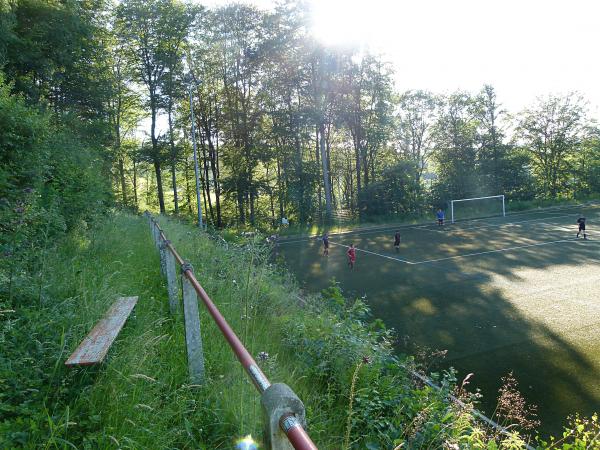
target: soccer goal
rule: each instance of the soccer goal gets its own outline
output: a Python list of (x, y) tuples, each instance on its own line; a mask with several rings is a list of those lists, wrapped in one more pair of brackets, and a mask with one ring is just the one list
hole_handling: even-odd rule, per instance
[(496, 196), (492, 196), (451, 200), (451, 222), (453, 223), (457, 220), (463, 220), (476, 218), (506, 215), (505, 202), (505, 195), (498, 195)]

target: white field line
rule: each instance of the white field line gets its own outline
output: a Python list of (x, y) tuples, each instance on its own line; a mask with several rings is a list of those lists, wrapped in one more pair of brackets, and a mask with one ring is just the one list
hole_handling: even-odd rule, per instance
[[(502, 223), (498, 224), (491, 224), (478, 226), (468, 227), (460, 227), (453, 229), (449, 230), (448, 233), (454, 232), (459, 233), (465, 231), (477, 229), (494, 228), (503, 228), (508, 227), (517, 226), (524, 223), (529, 223), (533, 222), (544, 221), (545, 222), (539, 222), (539, 225), (548, 225), (552, 226), (556, 225), (560, 228), (569, 227), (575, 230), (577, 229), (577, 225), (575, 222), (572, 224), (554, 224), (547, 221), (568, 217), (574, 217), (574, 214), (565, 214), (561, 215), (557, 215), (532, 219)], [(588, 217), (596, 217), (596, 214), (592, 215), (588, 215)]]
[(591, 202), (587, 203), (583, 203), (571, 205), (566, 205), (549, 207), (530, 210), (525, 210), (514, 212), (508, 212), (506, 216), (512, 216), (530, 214), (542, 214), (547, 212), (550, 210), (556, 210), (556, 212), (565, 212), (569, 210), (575, 209), (590, 208), (597, 208), (600, 204), (596, 202)]
[[(548, 245), (562, 243), (571, 242), (575, 243), (580, 242), (590, 242), (582, 239), (572, 238), (570, 239), (564, 239), (544, 242), (511, 247), (479, 252), (434, 259), (415, 262), (378, 253), (356, 247), (355, 246), (356, 251), (365, 253), (391, 260), (411, 265), (417, 265), (438, 262), (448, 260), (496, 253), (505, 252), (528, 248)], [(331, 245), (350, 248), (348, 245), (341, 244), (330, 241)], [(600, 241), (591, 241), (594, 243), (600, 243)]]
[[(408, 226), (404, 224), (399, 224), (394, 226), (390, 225), (384, 225), (379, 227), (359, 228), (353, 230), (343, 231), (335, 233), (330, 233), (330, 236), (344, 235), (352, 233), (359, 235), (364, 234), (375, 233), (381, 231), (389, 231), (399, 229), (426, 229), (426, 227), (433, 226), (432, 222), (418, 225)], [(600, 207), (600, 203), (591, 202), (591, 203), (560, 206), (550, 207), (533, 210), (526, 210), (513, 213), (509, 213), (505, 216), (508, 217), (531, 214), (544, 214), (551, 210), (557, 210), (553, 214), (573, 209), (590, 208)], [(310, 241), (314, 239), (320, 239), (321, 235), (313, 235), (291, 240), (280, 241), (278, 244), (284, 244)], [(469, 220), (463, 223), (477, 223), (491, 218), (481, 218)], [(500, 224), (495, 226), (507, 225), (511, 223), (520, 223), (526, 221), (518, 221), (516, 222), (509, 222), (505, 224)], [(573, 214), (568, 214), (558, 217), (565, 217), (570, 216)], [(436, 225), (438, 221), (432, 220)], [(530, 219), (533, 220), (541, 220), (539, 219)], [(486, 227), (490, 226), (494, 225), (486, 225)]]
[[(414, 228), (425, 231), (434, 232), (443, 234), (447, 234), (447, 232), (440, 229), (431, 228), (430, 229), (431, 225), (422, 225), (424, 226), (416, 227)], [(442, 228), (448, 225), (441, 226), (437, 225), (438, 228)]]
[[(379, 233), (398, 229), (403, 230), (414, 230), (438, 232), (443, 234), (458, 233), (469, 230), (491, 228), (499, 228), (515, 226), (519, 224), (533, 222), (550, 220), (575, 216), (571, 213), (524, 220), (494, 224), (466, 227), (457, 226), (456, 224), (452, 225), (444, 225), (444, 227), (451, 228), (446, 231), (433, 229), (440, 226), (436, 224), (426, 224), (415, 226), (404, 226), (381, 228), (364, 231), (356, 230), (330, 234), (330, 236), (341, 236), (349, 234), (360, 236), (368, 234)], [(308, 242), (321, 239), (319, 235), (315, 236), (277, 242), (280, 245), (302, 242)], [(589, 217), (595, 217), (595, 215), (589, 215)], [(573, 224), (574, 230), (577, 224)]]
[[(458, 255), (447, 257), (414, 262), (411, 262), (412, 265), (416, 265), (425, 264), (443, 261), (447, 260), (454, 259), (477, 256), (481, 255), (497, 253), (510, 251), (528, 248), (548, 245), (562, 243), (569, 243), (582, 242), (583, 239), (572, 238), (570, 239), (564, 239), (524, 245), (505, 248), (487, 251)], [(600, 241), (592, 241), (595, 242), (600, 242)]]
[[(342, 236), (350, 234), (361, 236), (369, 234), (380, 233), (387, 231), (398, 230), (413, 230), (437, 232), (443, 234), (448, 234), (454, 232), (458, 232), (465, 230), (483, 228), (491, 228), (507, 226), (517, 223), (542, 220), (547, 219), (548, 218), (539, 218), (522, 221), (498, 224), (493, 224), (471, 227), (457, 227), (457, 225), (444, 225), (443, 227), (449, 228), (453, 227), (454, 228), (447, 231), (431, 229), (440, 226), (436, 224), (426, 224), (415, 226), (404, 226), (374, 229), (366, 231), (349, 231), (329, 234), (331, 236)], [(321, 240), (321, 236), (315, 236), (277, 242), (280, 245), (302, 242), (307, 242)], [(556, 217), (565, 217), (572, 216), (572, 214), (557, 216)], [(554, 217), (550, 217), (551, 220)]]
[[(400, 258), (397, 258), (362, 249), (355, 247), (355, 250), (358, 251), (377, 256), (396, 261), (411, 265), (416, 263), (414, 263)], [(342, 244), (336, 243), (330, 241), (330, 244), (339, 246), (347, 248), (350, 248), (350, 246)]]
[(501, 228), (515, 226), (524, 223), (543, 221), (568, 217), (573, 217), (573, 214), (565, 214), (563, 215), (557, 215), (545, 217), (516, 221), (497, 224), (491, 224), (478, 226), (466, 227), (458, 227), (455, 229), (450, 230), (450, 232), (458, 232), (471, 230), (475, 229), (492, 228)]

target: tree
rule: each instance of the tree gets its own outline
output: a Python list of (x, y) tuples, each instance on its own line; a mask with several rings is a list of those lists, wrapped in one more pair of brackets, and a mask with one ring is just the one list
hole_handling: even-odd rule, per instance
[[(362, 200), (361, 189), (376, 179), (378, 158), (379, 153), (390, 141), (393, 129), (393, 118), (392, 113), (394, 106), (392, 97), (393, 89), (391, 69), (380, 60), (370, 55), (366, 55), (358, 63), (350, 60), (346, 73), (344, 91), (346, 95), (343, 107), (345, 111), (346, 125), (349, 131), (355, 152), (356, 185), (358, 198)], [(363, 206), (359, 204), (359, 212)]]
[(476, 138), (477, 122), (472, 113), (473, 98), (465, 92), (457, 92), (444, 99), (434, 131), (435, 151), (434, 153), (438, 177), (435, 188), (439, 200), (446, 200), (450, 198), (462, 198), (481, 194), (476, 165), (477, 155), (475, 143)]
[(24, 0), (12, 3), (12, 9), (2, 21), (7, 24), (7, 32), (0, 32), (0, 48), (5, 41), (3, 69), (8, 80), (13, 82), (14, 91), (22, 93), (30, 104), (48, 103), (57, 116), (69, 112), (77, 116), (81, 130), (93, 135), (97, 141), (104, 141), (108, 136), (105, 129), (99, 127), (105, 118), (110, 73), (107, 65), (106, 34), (104, 21), (105, 2), (50, 2), (39, 0)]
[(161, 107), (161, 97), (164, 87), (165, 77), (169, 75), (169, 68), (175, 68), (175, 55), (180, 44), (187, 34), (194, 15), (193, 8), (186, 4), (177, 1), (165, 0), (126, 0), (117, 7), (116, 29), (121, 44), (127, 49), (130, 60), (135, 69), (136, 79), (146, 87), (148, 95), (147, 104), (150, 110), (151, 122), (150, 136), (151, 140), (151, 158), (155, 171), (160, 212), (165, 213), (165, 206), (161, 170), (161, 165), (166, 157), (159, 147), (159, 137), (156, 132), (157, 117)]
[(178, 148), (175, 144), (174, 131), (174, 107), (177, 100), (187, 103), (187, 93), (183, 83), (183, 60), (186, 42), (196, 17), (200, 12), (200, 8), (191, 6), (175, 5), (176, 9), (167, 17), (171, 22), (169, 26), (176, 31), (172, 33), (171, 39), (163, 42), (164, 47), (165, 67), (166, 74), (162, 81), (161, 90), (165, 98), (164, 102), (166, 107), (168, 122), (168, 135), (170, 154), (171, 174), (175, 214), (179, 213), (176, 171), (176, 166), (178, 155)]
[(140, 96), (131, 86), (131, 73), (127, 67), (127, 61), (123, 47), (117, 42), (113, 40), (111, 64), (112, 68), (111, 87), (111, 93), (108, 104), (109, 117), (113, 138), (113, 153), (116, 161), (123, 206), (128, 206), (127, 187), (125, 172), (125, 162), (130, 153), (126, 150), (132, 146), (123, 146), (123, 140), (130, 136), (135, 130), (143, 114)]
[(433, 139), (432, 134), (436, 119), (436, 115), (439, 101), (434, 95), (426, 91), (408, 91), (400, 97), (398, 106), (396, 138), (399, 156), (412, 162), (414, 166), (416, 184), (420, 188), (422, 175), (427, 166), (433, 150)]
[(585, 111), (582, 99), (573, 93), (564, 97), (552, 96), (539, 99), (533, 107), (522, 112), (517, 134), (525, 147), (531, 154), (535, 172), (541, 183), (541, 191), (552, 198), (557, 198), (559, 193), (563, 192), (570, 173), (570, 158), (579, 148), (585, 131)]
[(505, 179), (511, 175), (505, 172), (507, 166), (504, 162), (510, 147), (503, 142), (504, 133), (500, 123), (506, 113), (497, 102), (496, 94), (494, 88), (486, 84), (479, 94), (475, 97), (473, 107), (474, 115), (479, 123), (476, 140), (479, 146), (477, 158), (480, 175), (480, 183), (489, 189), (489, 193), (497, 194), (504, 193)]

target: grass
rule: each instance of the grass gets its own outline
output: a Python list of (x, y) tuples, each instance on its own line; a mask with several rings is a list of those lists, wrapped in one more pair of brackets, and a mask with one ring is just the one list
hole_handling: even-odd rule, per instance
[[(200, 309), (207, 378), (205, 386), (189, 385), (181, 316), (170, 317), (165, 280), (160, 276), (158, 256), (144, 218), (118, 213), (91, 228), (74, 233), (39, 256), (35, 271), (20, 270), (13, 283), (14, 297), (10, 304), (3, 297), (0, 320), (0, 448), (189, 448), (232, 449), (236, 439), (249, 434), (262, 441), (262, 413), (257, 393), (207, 314)], [(288, 383), (306, 405), (309, 433), (321, 449), (340, 449), (345, 441), (350, 448), (392, 448), (403, 443), (404, 448), (437, 448), (446, 445), (489, 440), (485, 431), (466, 413), (457, 409), (444, 398), (454, 387), (452, 374), (437, 377), (444, 387), (442, 393), (414, 382), (391, 351), (392, 335), (376, 322), (370, 325), (369, 310), (363, 302), (346, 299), (336, 285), (300, 303), (298, 286), (287, 273), (272, 265), (259, 238), (247, 239), (245, 245), (227, 245), (184, 224), (161, 218), (161, 225), (181, 255), (193, 264), (198, 279), (255, 358), (271, 381)], [(62, 363), (117, 296), (139, 295), (139, 302), (106, 360), (98, 368), (66, 369)]]

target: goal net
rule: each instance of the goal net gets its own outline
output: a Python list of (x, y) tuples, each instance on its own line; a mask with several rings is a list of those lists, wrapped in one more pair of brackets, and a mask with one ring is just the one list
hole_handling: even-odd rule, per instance
[(491, 196), (474, 198), (451, 200), (451, 219), (452, 223), (459, 220), (463, 220), (486, 217), (499, 216), (506, 216), (505, 203), (505, 199), (504, 195), (499, 195), (495, 196)]

